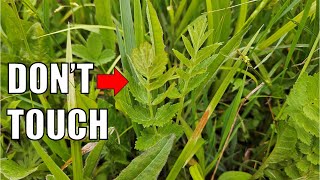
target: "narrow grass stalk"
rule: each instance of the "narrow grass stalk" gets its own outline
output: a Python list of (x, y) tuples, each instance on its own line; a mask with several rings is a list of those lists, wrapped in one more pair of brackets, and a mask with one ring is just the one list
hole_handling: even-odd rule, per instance
[[(212, 7), (212, 0), (206, 0), (207, 11), (208, 15), (207, 13), (208, 21), (208, 30), (214, 29), (213, 28), (214, 24), (213, 23), (213, 14), (208, 12), (211, 12), (213, 10)], [(213, 43), (214, 35), (215, 34), (211, 33), (208, 38), (207, 43), (207, 45), (209, 45)]]
[(31, 141), (31, 143), (36, 150), (39, 155), (46, 165), (50, 171), (55, 177), (56, 179), (63, 180), (69, 180), (68, 176), (60, 169), (52, 159), (46, 152), (43, 148), (38, 141)]
[(174, 19), (173, 24), (174, 25), (178, 22), (182, 13), (185, 8), (185, 6), (187, 2), (187, 0), (181, 0), (178, 7), (177, 11), (176, 11)]
[(289, 64), (291, 58), (294, 52), (299, 39), (302, 32), (306, 23), (309, 11), (310, 11), (311, 5), (311, 4), (313, 0), (308, 0), (304, 9), (302, 19), (301, 17), (301, 22), (299, 23), (297, 32), (296, 32), (293, 40), (291, 44), (289, 52), (286, 58), (284, 69), (284, 73), (282, 75), (282, 82), (284, 78), (286, 73), (285, 73)]
[[(295, 28), (298, 25), (295, 23), (300, 23), (302, 19), (303, 13), (303, 11), (300, 13), (292, 19), (293, 20), (289, 22), (283, 26), (267, 39), (262, 42), (258, 45), (258, 49), (262, 50), (268, 47), (283, 36), (285, 34)], [(310, 10), (308, 14), (308, 17), (312, 16), (316, 11), (316, 2), (313, 2), (311, 6)]]
[(176, 37), (180, 37), (180, 35), (185, 27), (187, 26), (188, 22), (190, 22), (190, 21), (192, 17), (196, 11), (196, 9), (201, 2), (202, 1), (192, 0), (189, 6), (180, 23), (179, 24), (179, 25), (176, 32), (174, 33), (176, 33)]
[(136, 47), (136, 42), (135, 38), (134, 29), (131, 11), (130, 1), (124, 0), (120, 0), (120, 6), (121, 18), (122, 26), (124, 33), (124, 38), (125, 42), (124, 47), (125, 45), (126, 54), (130, 55), (132, 50), (132, 49)]
[[(83, 178), (83, 174), (82, 170), (83, 164), (82, 160), (81, 147), (81, 141), (71, 141), (71, 151), (73, 166), (73, 179), (76, 180), (82, 180)], [(67, 96), (67, 104), (68, 110), (70, 110), (74, 108), (76, 108), (76, 95), (74, 78), (74, 74), (70, 72), (69, 77), (69, 93)], [(71, 62), (72, 64), (72, 55), (71, 40), (70, 29), (68, 29), (67, 38), (66, 57), (66, 62), (70, 64)], [(79, 126), (78, 122), (75, 126)], [(70, 27), (70, 26), (71, 25), (67, 26)]]
[(225, 91), (229, 85), (238, 68), (239, 68), (242, 62), (242, 61), (238, 60), (235, 64), (233, 68), (228, 74), (224, 82), (222, 83), (217, 92), (210, 102), (194, 131), (191, 137), (187, 143), (179, 157), (170, 172), (167, 178), (169, 180), (173, 179), (172, 180), (176, 178), (181, 169), (196, 152), (190, 150), (193, 149), (195, 149), (194, 148), (198, 141), (205, 126), (213, 112), (216, 107), (217, 106)]
[(144, 26), (142, 13), (140, 0), (134, 0), (134, 21), (135, 35), (137, 48), (142, 42), (143, 44), (145, 31)]
[(240, 9), (239, 17), (238, 17), (235, 31), (236, 33), (240, 31), (246, 20), (247, 13), (248, 3), (247, 4), (248, 0), (241, 0), (241, 4)]
[(16, 16), (17, 21), (15, 22), (19, 22), (17, 24), (22, 35), (23, 41), (27, 50), (30, 55), (32, 54), (31, 49), (30, 51), (30, 47), (28, 43), (26, 34), (23, 28), (21, 21), (19, 17), (19, 14), (14, 0), (11, 0), (10, 3), (12, 4), (14, 12)]
[[(245, 28), (248, 27), (257, 16), (269, 2), (271, 0), (263, 0), (258, 6), (255, 10), (245, 22), (240, 26), (239, 24), (239, 29), (237, 29), (237, 34), (236, 32), (235, 36)], [(227, 72), (223, 71), (222, 72), (220, 78), (214, 84), (213, 93), (215, 93), (218, 88), (224, 80), (227, 75)], [(226, 67), (232, 67), (233, 63), (233, 62), (229, 60), (225, 64)]]
[(306, 69), (311, 61), (313, 55), (316, 50), (316, 47), (319, 47), (320, 33), (320, 32), (319, 32), (315, 41), (309, 54), (302, 69), (298, 78), (300, 78), (302, 74), (306, 71)]
[[(264, 82), (261, 83), (261, 84), (254, 89), (242, 100), (240, 105), (237, 111), (236, 116), (234, 116), (234, 119), (229, 132), (227, 138), (219, 156), (216, 166), (212, 175), (211, 180), (214, 180), (214, 177), (216, 173), (220, 162), (222, 157), (223, 157), (224, 152), (226, 149), (229, 143), (230, 138), (236, 123), (237, 117), (242, 107), (247, 100), (256, 92), (264, 86)], [(242, 86), (239, 94), (241, 95), (243, 91), (244, 86)]]

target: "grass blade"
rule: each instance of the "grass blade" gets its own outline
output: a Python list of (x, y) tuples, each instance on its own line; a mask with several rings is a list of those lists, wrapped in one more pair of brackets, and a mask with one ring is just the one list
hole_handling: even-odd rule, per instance
[(306, 71), (306, 69), (308, 66), (311, 60), (313, 54), (316, 50), (317, 45), (319, 47), (320, 36), (320, 32), (319, 32), (315, 41), (309, 54), (306, 60), (306, 62), (303, 67), (300, 73), (298, 78), (300, 78), (302, 74)]
[(302, 18), (301, 19), (300, 23), (299, 23), (297, 32), (296, 32), (293, 40), (291, 44), (289, 52), (286, 58), (284, 69), (284, 71), (282, 75), (282, 82), (284, 78), (285, 74), (286, 71), (292, 56), (295, 50), (296, 46), (297, 43), (303, 30), (306, 23), (307, 19), (311, 6), (311, 4), (313, 0), (308, 0), (304, 9)]
[[(293, 20), (289, 22), (276, 31), (276, 32), (267, 39), (262, 42), (258, 45), (258, 49), (262, 50), (268, 47), (283, 36), (286, 33), (290, 31), (296, 27), (297, 25), (296, 23), (299, 23), (301, 22), (303, 14), (303, 11), (300, 13), (292, 19)], [(308, 17), (312, 16), (316, 11), (316, 2), (313, 2), (310, 8), (310, 10), (308, 14)], [(297, 22), (295, 23), (293, 22)]]
[(124, 37), (124, 41), (125, 51), (127, 55), (130, 55), (132, 50), (132, 49), (136, 47), (136, 43), (133, 25), (131, 10), (130, 1), (126, 0), (120, 0), (120, 4), (121, 20), (123, 31)]
[(50, 171), (55, 177), (55, 178), (63, 180), (69, 180), (68, 176), (63, 172), (51, 158), (45, 151), (42, 147), (38, 141), (31, 141), (31, 143), (39, 155), (46, 165)]
[(94, 169), (99, 161), (100, 155), (104, 146), (106, 142), (105, 140), (100, 140), (94, 148), (90, 153), (87, 158), (86, 161), (83, 171), (84, 171), (84, 177), (91, 178), (92, 178), (92, 176)]
[(144, 39), (145, 30), (144, 26), (142, 13), (140, 0), (134, 0), (134, 24), (135, 32), (136, 44), (138, 48), (140, 44), (143, 43)]
[[(71, 141), (71, 152), (73, 163), (73, 179), (76, 180), (82, 180), (83, 178), (82, 166), (83, 166), (81, 150), (81, 142), (79, 141)], [(70, 110), (77, 107), (76, 102), (76, 94), (74, 77), (74, 73), (69, 73), (69, 93), (67, 96), (67, 104), (68, 110)], [(66, 57), (66, 62), (70, 64), (71, 63), (73, 62), (72, 55), (71, 37), (70, 33), (70, 29), (69, 29), (67, 34), (67, 38)], [(77, 121), (77, 126), (79, 125)]]

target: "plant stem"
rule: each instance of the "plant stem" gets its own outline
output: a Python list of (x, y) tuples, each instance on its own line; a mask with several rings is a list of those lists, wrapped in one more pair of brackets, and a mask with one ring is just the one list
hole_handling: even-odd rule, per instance
[[(81, 148), (81, 141), (71, 141), (71, 151), (72, 159), (73, 175), (73, 179), (76, 180), (81, 180), (83, 179), (83, 175), (82, 168), (83, 166)], [(76, 100), (76, 95), (74, 78), (74, 74), (70, 72), (69, 77), (69, 93), (67, 96), (67, 100), (68, 110), (70, 110), (77, 107)], [(68, 25), (67, 43), (66, 54), (66, 59), (67, 63), (72, 63), (72, 53), (71, 42), (70, 29), (70, 25)], [(76, 121), (76, 127), (80, 126), (79, 125), (78, 121)]]

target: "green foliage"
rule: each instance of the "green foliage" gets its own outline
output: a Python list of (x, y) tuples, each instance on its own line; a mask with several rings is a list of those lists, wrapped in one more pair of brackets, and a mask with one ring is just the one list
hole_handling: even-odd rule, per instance
[(226, 171), (228, 172), (224, 172), (221, 176), (219, 176), (218, 180), (248, 180), (250, 179), (252, 175), (248, 173), (239, 171)]
[(206, 16), (200, 16), (194, 21), (193, 26), (188, 26), (188, 32), (191, 39), (191, 43), (188, 38), (182, 35), (182, 39), (184, 43), (185, 48), (187, 49), (188, 53), (191, 58), (189, 59), (184, 55), (176, 50), (172, 50), (176, 56), (187, 68), (181, 68), (176, 71), (182, 81), (180, 81), (179, 87), (180, 93), (184, 96), (197, 87), (208, 77), (208, 73), (206, 73), (206, 69), (211, 62), (215, 58), (209, 58), (216, 50), (221, 44), (219, 43), (214, 44), (203, 47), (202, 46), (209, 36), (214, 30), (210, 30), (206, 31), (207, 27), (207, 20)]
[(138, 138), (135, 145), (135, 149), (140, 150), (145, 150), (149, 147), (153, 146), (156, 143), (162, 138), (172, 134), (178, 135), (179, 138), (181, 136), (183, 132), (180, 126), (175, 124), (169, 124), (165, 126), (158, 128), (158, 130), (156, 133), (153, 128), (148, 128), (144, 129), (141, 133), (141, 136), (139, 137)]
[[(115, 1), (111, 0), (31, 1), (1, 0), (1, 26), (0, 30), (1, 52), (1, 130), (0, 137), (1, 179), (98, 179), (165, 179), (208, 179), (212, 176), (216, 179), (316, 179), (319, 175), (319, 65), (317, 48), (320, 40), (318, 5), (316, 1), (287, 0), (283, 1), (269, 0), (254, 1), (244, 0), (233, 1), (227, 0), (183, 0), (179, 1), (125, 0)], [(108, 108), (109, 140), (94, 142), (90, 140), (74, 141), (65, 136), (62, 140), (54, 141), (45, 136), (39, 141), (30, 141), (25, 135), (25, 118), (20, 118), (20, 141), (11, 140), (11, 119), (6, 114), (6, 110), (15, 108), (30, 109), (81, 108), (87, 112), (91, 109)], [(23, 94), (8, 94), (8, 62), (22, 62), (28, 67), (35, 62), (51, 63), (68, 62), (93, 62), (96, 67), (90, 73), (90, 94), (80, 94), (80, 73), (69, 75), (70, 94), (34, 94), (27, 91)], [(96, 74), (109, 73), (115, 68), (123, 72), (130, 83), (114, 98), (110, 92), (96, 89)], [(89, 145), (96, 146), (88, 150)]]
[(320, 175), (319, 168), (319, 151), (320, 153), (319, 144), (319, 96), (314, 96), (319, 90), (319, 77), (318, 73), (311, 76), (306, 75), (308, 74), (303, 74), (297, 81), (291, 90), (287, 100), (288, 107), (284, 110), (285, 114), (282, 118), (288, 118), (287, 122), (280, 121), (281, 126), (279, 130), (277, 142), (272, 152), (259, 169), (259, 171), (253, 176), (257, 178), (264, 174), (269, 177), (276, 176), (272, 178), (287, 177), (294, 179), (303, 177), (309, 179), (315, 179)]
[(124, 169), (116, 179), (118, 180), (127, 179), (157, 179), (161, 170), (165, 164), (172, 147), (175, 137), (174, 135), (170, 135), (172, 136), (167, 136), (162, 138), (159, 142), (147, 150), (139, 156), (133, 160), (132, 161), (127, 167), (128, 168)]
[[(96, 19), (100, 25), (113, 26), (111, 6), (111, 1), (109, 0), (95, 0), (94, 2), (96, 11), (95, 16)], [(99, 30), (101, 31), (102, 41), (106, 49), (110, 49), (111, 51), (109, 52), (113, 52), (115, 48), (115, 40), (116, 40), (114, 31), (112, 30)]]
[(47, 166), (50, 171), (56, 178), (64, 180), (68, 180), (69, 179), (68, 177), (57, 165), (43, 148), (44, 147), (41, 147), (40, 143), (36, 141), (33, 141), (31, 142), (36, 151), (42, 159)]
[(161, 126), (161, 127), (170, 122), (170, 121), (176, 113), (177, 109), (177, 104), (172, 105), (168, 103), (164, 105), (157, 109), (157, 111), (155, 115), (150, 114), (150, 113), (147, 108), (145, 108), (138, 106), (133, 107), (128, 104), (127, 103), (120, 100), (120, 101), (122, 108), (125, 112), (131, 119), (133, 121), (137, 123), (141, 124), (145, 127), (154, 126)]
[(104, 140), (100, 140), (96, 145), (92, 151), (89, 154), (86, 160), (86, 162), (83, 170), (84, 172), (84, 177), (88, 178), (92, 177), (94, 169), (97, 165), (99, 161), (100, 157), (102, 151), (106, 141)]
[(163, 42), (163, 33), (162, 28), (160, 23), (156, 12), (150, 0), (147, 0), (147, 8), (146, 8), (149, 27), (150, 36), (153, 47), (152, 49), (157, 57), (161, 57), (162, 59), (161, 61), (167, 62), (167, 59), (166, 54), (164, 50), (165, 46)]
[(95, 33), (91, 33), (88, 38), (86, 44), (86, 46), (78, 44), (76, 44), (72, 46), (72, 50), (73, 54), (81, 58), (82, 60), (83, 61), (92, 62), (98, 65), (102, 65), (112, 61), (115, 55), (113, 51), (109, 49), (104, 49), (103, 51), (103, 44), (101, 39), (101, 35)]
[(0, 172), (7, 178), (13, 180), (17, 180), (22, 179), (26, 177), (32, 173), (36, 171), (37, 171), (38, 167), (33, 168), (29, 168), (27, 169), (19, 165), (15, 162), (11, 160), (2, 158), (0, 161), (1, 165)]
[(167, 61), (165, 61), (161, 55), (157, 56), (154, 51), (152, 47), (149, 43), (145, 42), (138, 48), (133, 50), (131, 57), (132, 62), (137, 71), (142, 75), (148, 80), (154, 79), (157, 78), (162, 75), (166, 68)]

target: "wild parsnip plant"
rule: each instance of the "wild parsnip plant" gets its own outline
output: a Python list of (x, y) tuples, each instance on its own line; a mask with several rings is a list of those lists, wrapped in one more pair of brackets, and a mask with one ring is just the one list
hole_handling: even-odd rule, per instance
[[(204, 0), (166, 0), (162, 1), (148, 0), (70, 0), (59, 1), (51, 0), (37, 1), (25, 0), (19, 1), (1, 0), (1, 102), (0, 167), (1, 179), (71, 179), (80, 180), (95, 179), (99, 180), (112, 179), (196, 179), (319, 179), (319, 174), (319, 38), (319, 0), (253, 0)], [(93, 141), (88, 138), (78, 141), (72, 140), (66, 135), (62, 140), (54, 141), (45, 135), (40, 141), (29, 140), (25, 134), (25, 118), (20, 119), (21, 140), (11, 140), (11, 118), (6, 115), (6, 109), (28, 109), (35, 108), (43, 110), (81, 108), (87, 112), (91, 109), (108, 108), (108, 140)], [(27, 67), (36, 62), (51, 63), (91, 62), (96, 65), (90, 76), (90, 90), (88, 94), (80, 94), (80, 73), (69, 76), (69, 94), (34, 94), (27, 90), (24, 94), (8, 94), (8, 63), (23, 62)], [(96, 90), (96, 74), (111, 74), (114, 68), (122, 72), (130, 83), (115, 96), (110, 90)], [(77, 126), (87, 126), (87, 123), (77, 123)]]

